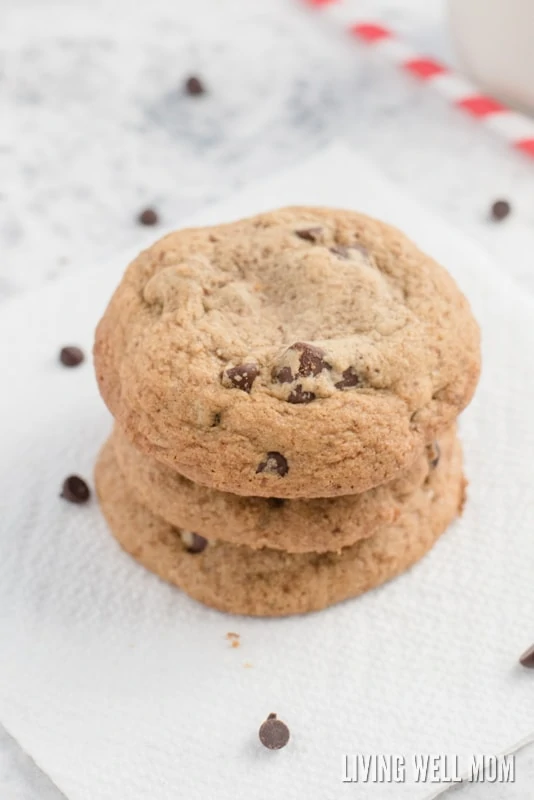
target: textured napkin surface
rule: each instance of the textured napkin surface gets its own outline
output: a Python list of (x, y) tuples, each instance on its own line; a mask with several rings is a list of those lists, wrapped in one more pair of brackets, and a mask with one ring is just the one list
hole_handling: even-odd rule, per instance
[[(90, 362), (73, 371), (56, 365), (57, 348), (69, 342), (91, 349), (93, 328), (126, 263), (126, 258), (4, 306), (0, 320), (0, 720), (71, 800), (200, 800), (335, 799), (352, 796), (381, 800), (426, 797), (433, 787), (421, 784), (345, 784), (341, 782), (343, 753), (446, 753), (464, 755), (501, 751), (531, 731), (532, 675), (517, 666), (517, 657), (534, 637), (534, 495), (532, 491), (534, 439), (534, 374), (532, 368), (534, 302), (472, 245), (388, 185), (376, 170), (339, 146), (203, 215), (199, 222), (216, 222), (291, 202), (355, 207), (396, 223), (450, 269), (470, 299), (483, 331), (484, 366), (480, 389), (461, 423), (470, 488), (465, 514), (421, 564), (392, 583), (361, 598), (314, 615), (269, 621), (230, 617), (202, 607), (147, 573), (122, 553), (108, 533), (94, 498), (88, 506), (73, 506), (58, 498), (61, 481), (71, 471), (89, 476), (99, 446), (112, 424), (98, 396)], [(273, 710), (289, 724), (293, 736), (286, 750), (270, 753), (257, 742), (258, 724)], [(231, 630), (240, 634), (241, 647), (231, 648), (224, 635)]]

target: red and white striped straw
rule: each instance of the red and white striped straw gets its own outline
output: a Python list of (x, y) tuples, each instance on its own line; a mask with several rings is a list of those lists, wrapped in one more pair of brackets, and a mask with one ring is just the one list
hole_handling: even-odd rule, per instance
[(401, 69), (409, 73), (418, 80), (432, 88), (455, 107), (461, 109), (505, 140), (515, 149), (534, 159), (534, 120), (507, 107), (492, 97), (480, 93), (476, 86), (453, 72), (450, 68), (432, 58), (419, 54), (397, 36), (391, 29), (380, 23), (360, 20), (351, 20), (349, 9), (342, 0), (303, 0), (308, 6), (319, 8), (333, 18), (353, 38), (370, 46)]

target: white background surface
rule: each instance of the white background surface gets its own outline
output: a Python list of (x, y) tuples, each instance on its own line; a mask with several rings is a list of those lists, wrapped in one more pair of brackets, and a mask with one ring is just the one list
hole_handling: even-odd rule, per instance
[[(391, 178), (481, 243), (515, 279), (534, 291), (532, 256), (534, 249), (534, 165), (515, 154), (419, 86), (376, 61), (353, 43), (344, 43), (315, 16), (307, 15), (292, 0), (196, 0), (194, 4), (156, 0), (146, 4), (90, 1), (0, 0), (0, 299), (79, 270), (90, 270), (121, 248), (146, 240), (147, 231), (135, 227), (135, 214), (147, 204), (159, 208), (166, 226), (224, 195), (235, 186), (288, 165), (339, 135), (372, 157)], [(442, 3), (425, 0), (363, 0), (356, 4), (362, 16), (385, 19), (424, 51), (450, 57)], [(0, 795), (15, 800), (55, 797), (6, 739), (0, 751)], [(499, 226), (487, 223), (487, 206), (500, 195), (512, 200), (515, 215)], [(180, 93), (181, 81), (191, 71), (203, 76), (211, 92), (204, 98), (183, 98)]]

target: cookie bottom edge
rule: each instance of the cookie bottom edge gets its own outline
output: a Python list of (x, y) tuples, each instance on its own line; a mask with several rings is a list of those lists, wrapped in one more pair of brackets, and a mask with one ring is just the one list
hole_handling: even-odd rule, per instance
[(192, 553), (183, 542), (179, 530), (155, 515), (139, 503), (120, 472), (112, 447), (108, 441), (101, 450), (95, 469), (95, 483), (102, 511), (112, 534), (122, 548), (144, 567), (204, 605), (227, 613), (263, 617), (279, 617), (316, 611), (355, 597), (383, 584), (411, 568), (429, 551), (463, 508), (466, 483), (462, 469), (461, 447), (459, 447), (448, 475), (430, 492), (426, 506), (402, 515), (393, 524), (382, 527), (369, 538), (361, 540), (337, 553), (309, 553), (291, 554), (284, 551), (267, 549), (257, 550), (220, 541), (210, 542), (202, 552)]

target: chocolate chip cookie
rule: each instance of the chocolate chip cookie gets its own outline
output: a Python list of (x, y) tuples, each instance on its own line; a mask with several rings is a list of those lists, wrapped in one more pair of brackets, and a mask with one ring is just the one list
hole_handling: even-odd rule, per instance
[(437, 441), (425, 449), (412, 466), (392, 481), (361, 494), (303, 500), (293, 500), (278, 498), (245, 497), (210, 489), (187, 479), (175, 471), (137, 451), (117, 426), (112, 437), (112, 443), (121, 473), (139, 501), (155, 514), (177, 527), (201, 532), (204, 537), (255, 548), (268, 547), (294, 553), (336, 551), (373, 534), (375, 530), (398, 519), (407, 503), (413, 505), (418, 492), (423, 503), (429, 476), (441, 460), (449, 462), (455, 447), (455, 431), (454, 426)]
[(397, 520), (378, 529), (373, 535), (335, 553), (306, 553), (294, 554), (267, 548), (259, 550), (206, 538), (199, 534), (181, 530), (162, 520), (139, 503), (136, 492), (130, 489), (120, 471), (111, 442), (105, 445), (96, 466), (95, 481), (102, 509), (113, 534), (121, 546), (146, 568), (179, 587), (192, 597), (219, 610), (255, 616), (280, 616), (317, 610), (367, 591), (406, 570), (427, 552), (462, 508), (465, 489), (459, 440), (455, 439), (451, 459), (443, 461), (429, 474), (424, 493), (418, 492), (411, 502), (407, 502)]
[(466, 300), (448, 273), (393, 227), (355, 212), (303, 207), (283, 209), (225, 225), (174, 232), (140, 255), (128, 268), (97, 329), (94, 356), (101, 394), (127, 436), (138, 448), (198, 483), (235, 494), (280, 498), (321, 497), (360, 493), (384, 482), (411, 466), (424, 447), (446, 429), (471, 399), (478, 379), (480, 364), (479, 330)]

